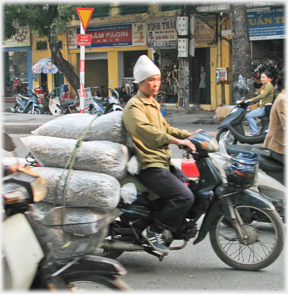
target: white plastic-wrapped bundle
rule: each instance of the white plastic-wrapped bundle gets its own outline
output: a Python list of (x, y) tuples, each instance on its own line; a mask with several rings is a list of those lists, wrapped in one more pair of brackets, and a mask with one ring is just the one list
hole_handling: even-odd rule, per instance
[[(45, 198), (45, 202), (54, 203), (54, 197), (57, 205), (63, 205), (63, 198), (65, 195), (65, 202), (67, 206), (85, 206), (98, 208), (106, 212), (110, 211), (116, 207), (120, 200), (120, 185), (117, 179), (106, 174), (87, 171), (71, 170), (66, 186), (66, 193), (62, 196), (65, 185), (65, 181), (67, 177), (68, 171), (60, 168), (44, 167), (31, 167), (31, 169), (35, 171), (46, 180), (47, 195)], [(60, 183), (59, 180), (64, 170)]]
[[(96, 141), (84, 142), (82, 141), (80, 146), (77, 151), (75, 161), (73, 165), (73, 169), (78, 170), (92, 171), (106, 174), (114, 177), (118, 179), (124, 178), (127, 173), (128, 151), (127, 147), (122, 144), (106, 141)], [(27, 136), (29, 137), (20, 138), (27, 148), (41, 165), (45, 167), (55, 167), (64, 168), (66, 165), (68, 160), (76, 145), (77, 140), (73, 139), (67, 139), (44, 136)]]
[(47, 228), (57, 228), (71, 234), (85, 236), (90, 236), (95, 234), (99, 231), (102, 226), (107, 225), (110, 218), (110, 214), (99, 210), (99, 209), (84, 207), (67, 207), (59, 206), (55, 208), (53, 204), (46, 202), (42, 201), (33, 205), (35, 209), (34, 215), (37, 216), (46, 227)]
[(95, 141), (102, 140), (114, 142), (126, 145), (128, 140), (128, 145), (131, 147), (131, 140), (128, 139), (129, 135), (126, 130), (123, 123), (122, 119), (123, 111), (116, 111), (108, 114), (103, 115), (95, 119), (94, 115), (76, 113), (78, 114), (69, 114), (59, 117), (48, 122), (44, 124), (32, 132), (32, 134), (36, 135), (57, 137), (64, 138), (79, 139), (83, 135), (90, 123), (94, 120), (83, 139), (83, 141)]

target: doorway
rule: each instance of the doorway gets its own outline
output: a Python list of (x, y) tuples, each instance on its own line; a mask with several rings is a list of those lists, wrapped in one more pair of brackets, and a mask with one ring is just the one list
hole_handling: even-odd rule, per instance
[[(211, 104), (210, 84), (210, 48), (195, 48), (195, 56), (191, 58), (190, 67), (190, 76), (192, 79), (192, 83), (190, 83), (190, 103), (195, 104)], [(206, 74), (206, 80), (205, 78), (206, 84), (205, 93), (203, 97), (200, 97), (200, 88), (199, 90), (200, 78), (201, 69), (202, 65), (204, 67)]]

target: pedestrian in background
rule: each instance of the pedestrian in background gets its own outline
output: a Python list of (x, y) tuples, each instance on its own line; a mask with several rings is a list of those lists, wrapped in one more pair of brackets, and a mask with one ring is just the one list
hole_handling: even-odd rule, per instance
[(72, 94), (69, 90), (68, 87), (62, 95), (61, 100), (73, 100), (74, 99)]
[(206, 74), (204, 66), (201, 66), (200, 80), (199, 87), (199, 101), (201, 104), (205, 104), (206, 96)]
[(284, 71), (282, 71), (277, 78), (276, 83), (276, 87), (279, 93), (272, 106), (270, 114), (269, 130), (265, 139), (263, 146), (271, 150), (271, 157), (281, 162), (281, 163), (285, 163), (286, 145), (286, 140), (285, 136), (286, 130), (286, 95), (285, 84)]

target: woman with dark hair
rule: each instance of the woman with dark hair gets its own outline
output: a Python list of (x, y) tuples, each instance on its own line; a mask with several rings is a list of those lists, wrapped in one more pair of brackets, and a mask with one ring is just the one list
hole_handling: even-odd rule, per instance
[(270, 115), (269, 130), (264, 142), (263, 146), (271, 150), (271, 157), (283, 163), (285, 162), (286, 144), (285, 140), (286, 120), (286, 97), (285, 84), (284, 71), (282, 71), (278, 77), (275, 84), (276, 84), (275, 88), (279, 91), (279, 93), (273, 104)]
[(271, 82), (271, 74), (269, 71), (265, 71), (265, 72), (261, 74), (261, 82), (263, 85), (261, 89), (260, 90), (260, 95), (257, 96), (251, 99), (247, 99), (246, 102), (255, 102), (253, 103), (259, 102), (259, 107), (258, 107), (254, 110), (246, 114), (246, 118), (248, 122), (249, 126), (251, 130), (251, 134), (248, 136), (255, 136), (260, 135), (260, 132), (255, 121), (255, 118), (263, 116), (266, 114), (265, 107), (265, 106), (269, 107), (269, 105), (272, 105), (274, 98), (274, 88)]

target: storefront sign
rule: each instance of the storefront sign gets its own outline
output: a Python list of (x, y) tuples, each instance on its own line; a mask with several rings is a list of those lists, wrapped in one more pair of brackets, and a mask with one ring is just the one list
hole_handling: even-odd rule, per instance
[(195, 19), (195, 26), (194, 35), (190, 36), (195, 39), (195, 44), (212, 43), (215, 38), (216, 19), (212, 18), (214, 19), (205, 19), (205, 23), (203, 20), (199, 19)]
[[(130, 24), (126, 25), (120, 25), (100, 27), (95, 27), (87, 28), (86, 33), (91, 35), (91, 47), (104, 47), (123, 46), (127, 46), (132, 45), (132, 26), (133, 25)], [(79, 30), (76, 31), (79, 33)]]
[(268, 10), (260, 10), (251, 12), (247, 12), (247, 17), (249, 32), (250, 40), (254, 40), (285, 39), (285, 26), (284, 7), (275, 7)]
[(147, 45), (147, 24), (143, 22), (141, 23), (136, 23), (132, 25), (132, 45), (135, 46)]
[(71, 29), (69, 29), (68, 32), (68, 45), (69, 49), (77, 49), (77, 29), (75, 28)]
[(27, 28), (19, 28), (14, 36), (10, 39), (3, 41), (2, 47), (21, 47), (30, 46), (30, 30)]
[(148, 45), (149, 48), (156, 48), (154, 49), (161, 48), (177, 48), (178, 44), (177, 40), (178, 40), (177, 36), (176, 27), (176, 18), (174, 17), (172, 18), (165, 18), (153, 20), (147, 22)]

